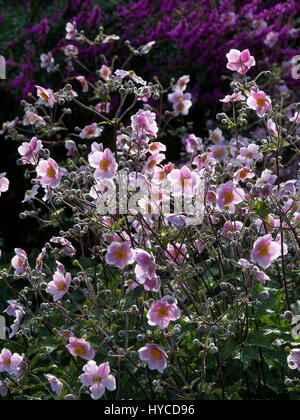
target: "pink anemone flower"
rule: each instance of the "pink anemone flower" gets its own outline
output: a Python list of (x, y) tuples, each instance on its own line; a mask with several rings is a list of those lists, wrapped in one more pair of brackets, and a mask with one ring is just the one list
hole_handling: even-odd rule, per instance
[(264, 39), (264, 44), (271, 48), (275, 45), (278, 39), (278, 33), (273, 31), (272, 31), (268, 33), (265, 40)]
[(148, 324), (152, 326), (158, 326), (163, 329), (167, 328), (170, 322), (170, 321), (174, 321), (180, 318), (181, 312), (177, 305), (177, 300), (170, 296), (164, 296), (163, 298), (157, 301), (153, 302), (151, 308), (147, 314)]
[(247, 100), (247, 104), (251, 109), (255, 110), (258, 116), (263, 118), (267, 111), (272, 111), (271, 98), (265, 94), (265, 92), (261, 91), (255, 92), (257, 91), (252, 90)]
[(158, 127), (156, 121), (156, 114), (150, 111), (139, 110), (136, 114), (131, 117), (131, 125), (134, 132), (139, 136), (142, 134), (148, 134), (153, 136), (156, 137), (158, 131)]
[(13, 267), (15, 270), (15, 275), (19, 275), (23, 273), (26, 269), (28, 266), (28, 260), (26, 252), (23, 249), (17, 248), (14, 249), (16, 255), (13, 257), (11, 262)]
[(102, 66), (99, 72), (101, 77), (105, 80), (109, 80), (110, 76), (111, 76), (111, 72), (110, 68), (105, 65), (102, 65)]
[(243, 189), (235, 187), (233, 181), (229, 181), (224, 184), (221, 184), (218, 192), (217, 199), (217, 206), (219, 210), (223, 211), (226, 205), (228, 208), (229, 213), (233, 214), (235, 211), (235, 206), (240, 203), (244, 201), (245, 195)]
[(267, 234), (257, 239), (254, 244), (251, 254), (251, 261), (258, 264), (265, 269), (271, 266), (272, 262), (278, 258), (281, 254), (281, 247), (279, 243), (275, 241), (272, 241), (272, 234)]
[(221, 102), (226, 103), (241, 101), (247, 99), (239, 92), (235, 93), (231, 94), (233, 95), (227, 95), (222, 99), (220, 99)]
[(142, 171), (145, 172), (151, 173), (155, 171), (157, 165), (158, 165), (163, 161), (165, 160), (165, 155), (161, 153), (155, 153), (148, 158), (143, 167)]
[(213, 155), (213, 158), (220, 162), (222, 162), (225, 160), (227, 152), (227, 147), (224, 145), (220, 144), (220, 145), (217, 144), (213, 146), (211, 150)]
[(195, 172), (190, 170), (187, 166), (184, 166), (180, 169), (175, 169), (170, 172), (167, 177), (171, 184), (171, 189), (174, 196), (179, 196), (183, 194), (188, 197), (192, 197), (195, 193), (200, 181), (198, 174)]
[(100, 151), (96, 151), (89, 155), (89, 162), (92, 167), (97, 169), (94, 174), (96, 179), (111, 179), (115, 176), (117, 168), (117, 164), (115, 158), (112, 153), (110, 149), (106, 148), (104, 152)]
[(116, 382), (114, 377), (110, 373), (110, 367), (108, 361), (98, 366), (95, 361), (91, 360), (83, 368), (84, 373), (79, 378), (84, 386), (89, 387), (89, 391), (91, 392), (91, 396), (93, 400), (97, 400), (102, 397), (106, 389), (113, 392), (116, 388)]
[(144, 86), (146, 85), (146, 81), (145, 81), (140, 77), (136, 75), (133, 71), (119, 70), (119, 69), (115, 71), (115, 80), (121, 83), (122, 82), (124, 78), (128, 77), (133, 81), (138, 84), (140, 84)]
[(78, 356), (83, 359), (86, 360), (90, 360), (94, 359), (95, 355), (95, 352), (89, 343), (84, 339), (79, 339), (75, 337), (70, 337), (69, 339), (69, 343), (66, 347), (70, 354), (74, 356)]
[(113, 242), (109, 245), (105, 259), (106, 259), (107, 264), (112, 265), (121, 269), (122, 269), (126, 266), (133, 263), (135, 260), (135, 251), (131, 248), (131, 244), (129, 242), (125, 241), (126, 242)]
[(120, 38), (119, 36), (112, 34), (114, 35), (109, 35), (106, 37), (105, 38), (102, 42), (103, 42), (103, 44), (109, 43), (113, 43), (115, 40), (119, 40)]
[(240, 151), (240, 155), (237, 156), (237, 159), (241, 162), (247, 165), (251, 165), (257, 160), (262, 158), (263, 154), (259, 152), (259, 146), (253, 143), (252, 143), (245, 147), (241, 147)]
[(54, 375), (48, 374), (44, 374), (45, 378), (49, 381), (52, 391), (58, 395), (61, 395), (63, 386), (63, 383), (57, 379)]
[(73, 23), (69, 22), (66, 25), (65, 31), (66, 29), (66, 34), (65, 38), (68, 40), (72, 40), (75, 39), (77, 32), (77, 25), (76, 21), (71, 22)]
[(223, 227), (222, 234), (225, 237), (229, 239), (233, 239), (234, 235), (235, 232), (239, 232), (241, 231), (243, 227), (243, 223), (239, 221), (233, 221), (229, 220), (227, 221), (226, 221)]
[(183, 101), (176, 102), (173, 106), (174, 112), (174, 116), (176, 117), (180, 115), (188, 115), (190, 107), (192, 106), (192, 102), (189, 100), (181, 100)]
[(19, 154), (22, 156), (22, 163), (25, 164), (31, 163), (36, 165), (40, 150), (42, 150), (42, 141), (37, 139), (36, 137), (33, 137), (30, 141), (29, 143), (25, 142), (23, 142), (21, 146), (18, 149)]
[(62, 252), (66, 255), (70, 257), (72, 257), (74, 256), (76, 252), (73, 246), (69, 240), (65, 238), (61, 237), (52, 237), (50, 240), (50, 242), (62, 245), (63, 247), (61, 251)]
[(175, 245), (169, 244), (168, 243), (167, 250), (165, 253), (166, 257), (172, 262), (176, 262), (178, 264), (182, 264), (189, 256), (187, 253), (187, 248), (185, 244), (176, 243)]
[(241, 74), (245, 74), (251, 67), (255, 65), (255, 60), (253, 56), (251, 56), (249, 50), (247, 49), (241, 52), (240, 51), (235, 49), (231, 49), (228, 54), (226, 54), (227, 60), (228, 58), (227, 68), (233, 71), (236, 71)]
[(10, 374), (16, 374), (18, 368), (22, 362), (23, 361), (23, 357), (16, 353), (12, 354), (10, 350), (4, 348), (0, 354), (0, 373), (2, 372), (6, 372)]
[(43, 88), (43, 87), (36, 85), (35, 86), (37, 90), (37, 95), (39, 98), (39, 103), (46, 106), (53, 107), (56, 102), (55, 96), (53, 94), (52, 90)]
[(209, 139), (213, 141), (215, 144), (219, 144), (224, 142), (225, 139), (222, 132), (218, 127), (217, 129), (213, 130), (209, 130)]
[(177, 91), (184, 91), (186, 89), (187, 85), (190, 81), (190, 77), (189, 75), (185, 75), (181, 77), (180, 77), (174, 86), (174, 90)]
[(36, 169), (37, 174), (43, 187), (57, 187), (59, 184), (63, 174), (62, 173), (56, 161), (51, 158), (47, 159), (49, 160), (43, 160), (45, 159), (40, 160), (38, 165)]
[(89, 91), (88, 90), (88, 83), (85, 77), (83, 76), (77, 76), (76, 79), (80, 83), (82, 87), (82, 91), (85, 92)]
[(9, 180), (5, 177), (6, 173), (1, 173), (0, 176), (0, 195), (1, 197), (1, 193), (4, 192), (8, 191), (9, 185)]
[(186, 101), (191, 101), (192, 95), (189, 93), (183, 93), (182, 91), (176, 90), (173, 93), (169, 94), (168, 95), (168, 101), (173, 104), (173, 106), (174, 108), (176, 104), (179, 103)]
[(100, 128), (97, 123), (93, 123), (89, 125), (84, 127), (80, 134), (79, 133), (80, 138), (85, 139), (92, 139), (96, 138), (100, 136), (103, 130), (101, 126)]
[(165, 352), (162, 348), (162, 347), (156, 344), (151, 344), (147, 343), (145, 346), (138, 350), (139, 356), (141, 361), (146, 361), (150, 370), (157, 370), (161, 373), (163, 373), (163, 371), (167, 366), (167, 356)]
[(153, 46), (156, 42), (157, 41), (151, 41), (149, 42), (143, 46), (142, 47), (140, 51), (141, 54), (144, 55), (148, 54), (152, 48)]
[(292, 122), (298, 124), (300, 123), (300, 111), (296, 111), (294, 114), (294, 116), (289, 119), (291, 123)]
[(151, 277), (154, 275), (156, 267), (155, 264), (155, 259), (153, 255), (141, 249), (136, 251), (136, 259), (137, 265), (135, 269), (135, 272), (138, 279), (144, 277)]
[(51, 294), (53, 298), (54, 302), (55, 302), (61, 299), (67, 292), (70, 286), (71, 282), (71, 275), (72, 274), (68, 273), (64, 276), (62, 272), (58, 271), (54, 274), (53, 278), (53, 282), (52, 280), (48, 285), (47, 290), (46, 288), (47, 293)]
[(295, 348), (291, 350), (289, 355), (287, 358), (287, 360), (289, 368), (294, 370), (297, 369), (300, 371), (300, 350), (299, 348)]
[(272, 119), (268, 119), (267, 124), (267, 126), (272, 136), (277, 137), (278, 137), (278, 131), (275, 123), (274, 123)]
[(160, 276), (153, 275), (152, 277), (148, 277), (141, 281), (139, 281), (139, 284), (142, 284), (144, 288), (144, 290), (148, 291), (159, 292), (161, 287), (161, 283)]
[(54, 66), (55, 62), (51, 52), (49, 52), (46, 54), (44, 53), (40, 55), (40, 59), (41, 63), (40, 62), (41, 68), (45, 68), (49, 74), (54, 68)]
[(234, 174), (234, 180), (237, 181), (244, 181), (248, 179), (254, 178), (255, 176), (254, 172), (248, 167), (244, 167), (244, 168), (237, 170)]
[(201, 138), (197, 137), (193, 134), (190, 134), (185, 140), (185, 147), (187, 152), (192, 154), (195, 155), (202, 149), (203, 145), (203, 141)]
[(166, 150), (166, 146), (159, 142), (153, 142), (149, 147), (149, 151), (152, 155), (161, 152), (165, 152)]
[(267, 275), (256, 266), (249, 262), (248, 260), (244, 259), (239, 259), (238, 264), (242, 266), (243, 267), (245, 271), (251, 272), (256, 279), (257, 280), (263, 284), (270, 280), (269, 276)]

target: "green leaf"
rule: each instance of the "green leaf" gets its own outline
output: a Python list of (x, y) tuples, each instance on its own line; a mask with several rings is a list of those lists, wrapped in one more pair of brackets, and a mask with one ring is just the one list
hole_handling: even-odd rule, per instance
[(273, 340), (269, 338), (271, 337), (269, 336), (267, 336), (266, 332), (262, 331), (258, 331), (256, 332), (248, 334), (247, 343), (250, 346), (256, 346), (263, 347), (268, 349), (272, 349), (272, 344), (271, 344)]
[(254, 204), (253, 208), (256, 213), (263, 219), (265, 219), (269, 213), (269, 208), (265, 200), (260, 199)]
[(259, 355), (258, 350), (254, 348), (249, 346), (244, 349), (237, 358), (239, 358), (241, 361), (243, 365), (244, 370), (246, 370), (250, 367), (251, 363), (253, 360), (257, 360), (259, 359)]
[(260, 149), (260, 151), (263, 153), (270, 151), (272, 151), (276, 150), (276, 145), (274, 144), (269, 144), (265, 146), (262, 146)]

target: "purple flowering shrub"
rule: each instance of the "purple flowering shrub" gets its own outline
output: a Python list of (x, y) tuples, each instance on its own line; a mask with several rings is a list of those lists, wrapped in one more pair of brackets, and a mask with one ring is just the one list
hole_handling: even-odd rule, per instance
[[(67, 22), (74, 22), (88, 33), (97, 35), (99, 23), (109, 29), (109, 33), (116, 31), (123, 40), (131, 40), (133, 55), (135, 48), (152, 41), (156, 42), (151, 63), (137, 55), (135, 67), (144, 77), (151, 78), (153, 73), (162, 79), (169, 73), (179, 77), (181, 72), (192, 74), (192, 90), (195, 98), (201, 97), (204, 111), (206, 102), (211, 106), (222, 97), (222, 87), (226, 86), (221, 80), (222, 70), (226, 62), (225, 55), (231, 48), (244, 49), (248, 48), (259, 59), (258, 70), (266, 70), (273, 66), (281, 79), (281, 84), (276, 88), (291, 93), (291, 87), (296, 84), (289, 73), (290, 59), (297, 54), (297, 49), (300, 5), (296, 0), (279, 1), (274, 0), (262, 1), (243, 1), (225, 0), (221, 2), (198, 0), (166, 0), (162, 2), (157, 0), (119, 1), (100, 2), (93, 0), (75, 0), (77, 1), (59, 2), (47, 7), (48, 12), (40, 15), (34, 9), (15, 38), (7, 43), (0, 43), (0, 53), (6, 57), (8, 69), (12, 76), (7, 83), (6, 92), (12, 92), (27, 99), (28, 92), (33, 93), (36, 81), (46, 80), (41, 69), (40, 54), (50, 54), (64, 68), (64, 63), (61, 59), (60, 48), (66, 46), (66, 40), (61, 37), (61, 31)], [(97, 43), (93, 45), (86, 44), (80, 51), (80, 59), (85, 61), (88, 67), (90, 62), (98, 61), (98, 57), (110, 50), (110, 46)], [(128, 52), (123, 47), (116, 51), (123, 58)], [(10, 26), (9, 17), (4, 15), (2, 21)], [(27, 1), (22, 15), (26, 16), (29, 5)], [(57, 83), (58, 78), (53, 77), (51, 83)], [(46, 44), (50, 50), (43, 51)], [(37, 24), (32, 24), (34, 16)]]
[[(186, 118), (192, 106), (188, 73), (165, 84), (159, 79), (145, 80), (133, 71), (128, 60), (121, 65), (112, 55), (103, 56), (101, 65), (91, 73), (85, 62), (78, 59), (81, 47), (117, 43), (120, 37), (100, 29), (95, 38), (89, 38), (73, 20), (66, 25), (66, 45), (63, 51), (67, 67), (66, 75), (61, 74), (63, 87), (57, 90), (37, 82), (32, 95), (22, 102), (22, 116), (2, 126), (5, 139), (14, 141), (25, 177), (32, 185), (23, 198), (24, 209), (19, 218), (31, 218), (48, 239), (36, 255), (16, 246), (14, 258), (0, 272), (5, 291), (1, 302), (8, 326), (7, 337), (1, 340), (0, 365), (0, 393), (3, 399), (190, 399), (299, 399), (299, 336), (293, 324), (299, 320), (299, 234), (300, 220), (299, 175), (290, 171), (290, 161), (283, 162), (283, 152), (287, 148), (297, 154), (299, 149), (299, 104), (289, 102), (282, 91), (279, 102), (269, 94), (267, 80), (273, 80), (270, 72), (255, 75), (257, 57), (246, 48), (226, 50), (227, 76), (231, 82), (222, 101), (225, 112), (220, 113), (202, 138), (193, 133)], [(179, 161), (169, 162), (164, 140), (170, 130), (183, 146)], [(136, 56), (148, 55), (153, 44), (149, 41), (133, 51)], [(41, 63), (46, 72), (55, 66), (50, 54), (44, 54)], [(0, 194), (6, 194), (9, 188), (7, 176), (3, 172), (0, 176)], [(80, 74), (74, 64), (81, 65)]]
[(249, 48), (259, 60), (257, 64), (258, 71), (270, 69), (272, 65), (281, 76), (281, 89), (288, 89), (295, 83), (286, 71), (290, 59), (297, 54), (297, 39), (299, 35), (297, 25), (300, 8), (299, 2), (255, 1), (238, 1), (228, 0), (220, 2), (212, 1), (186, 1), (180, 2), (172, 0), (162, 2), (158, 1), (141, 0), (132, 2), (127, 6), (119, 6), (118, 11), (121, 18), (117, 23), (118, 31), (138, 45), (154, 40), (158, 43), (159, 48), (157, 52), (155, 66), (146, 66), (145, 71), (149, 68), (150, 74), (154, 71), (160, 75), (170, 72), (174, 74), (180, 69), (187, 69), (192, 76), (194, 85), (193, 90), (194, 94), (201, 97), (202, 103), (207, 101), (212, 107), (216, 100), (220, 100), (222, 93), (220, 87), (221, 77), (226, 60), (224, 55), (232, 48), (242, 49)]

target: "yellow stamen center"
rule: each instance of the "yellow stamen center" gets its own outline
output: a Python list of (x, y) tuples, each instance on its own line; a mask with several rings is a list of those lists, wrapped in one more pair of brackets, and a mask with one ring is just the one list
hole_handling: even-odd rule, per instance
[(79, 356), (83, 356), (85, 353), (85, 352), (84, 348), (80, 345), (79, 344), (76, 348), (75, 346), (74, 353)]
[(242, 170), (240, 173), (240, 178), (245, 178), (247, 175), (247, 171), (246, 170)]
[(260, 107), (264, 107), (265, 105), (265, 100), (262, 98), (258, 98), (257, 101), (257, 105)]
[(269, 251), (269, 246), (267, 245), (262, 245), (259, 250), (259, 254), (262, 256), (264, 256), (268, 255)]
[(48, 95), (43, 92), (40, 92), (40, 95), (43, 100), (48, 103), (49, 99)]
[(47, 176), (50, 178), (54, 178), (55, 176), (55, 169), (51, 167), (50, 166), (47, 170)]
[(182, 112), (184, 109), (184, 105), (185, 104), (181, 103), (180, 104), (179, 103), (177, 108), (179, 112)]
[(234, 201), (234, 196), (233, 192), (227, 192), (227, 194), (226, 192), (224, 196), (225, 200), (225, 203), (232, 203), (233, 199)]
[(153, 169), (156, 165), (156, 160), (154, 159), (152, 160), (151, 161), (148, 166), (149, 169)]
[(118, 250), (115, 255), (117, 259), (120, 259), (121, 260), (125, 258), (125, 252), (122, 250)]
[(60, 281), (57, 285), (57, 290), (61, 292), (65, 290), (66, 286), (65, 282), (64, 281)]
[(160, 318), (164, 318), (168, 316), (169, 315), (169, 311), (167, 307), (164, 307), (160, 308), (158, 312), (158, 315)]
[(222, 157), (224, 153), (224, 150), (220, 149), (216, 151), (215, 154), (216, 157)]
[(151, 357), (156, 360), (161, 360), (162, 358), (162, 352), (156, 348), (152, 348), (151, 351)]
[(105, 171), (109, 169), (110, 163), (110, 161), (106, 159), (104, 159), (100, 161), (100, 169)]

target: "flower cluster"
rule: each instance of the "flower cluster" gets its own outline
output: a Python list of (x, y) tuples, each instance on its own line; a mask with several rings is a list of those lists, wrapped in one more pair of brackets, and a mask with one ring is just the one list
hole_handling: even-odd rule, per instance
[[(24, 166), (26, 180), (30, 179), (32, 189), (25, 194), (24, 204), (32, 209), (20, 213), (21, 219), (32, 217), (39, 225), (45, 239), (36, 254), (16, 247), (10, 264), (0, 270), (1, 280), (12, 295), (4, 312), (6, 316), (16, 318), (10, 327), (10, 335), (0, 355), (0, 394), (5, 397), (7, 393), (35, 398), (46, 395), (35, 385), (38, 380), (53, 398), (67, 399), (102, 398), (106, 392), (115, 392), (115, 398), (201, 399), (257, 397), (259, 391), (276, 393), (272, 380), (287, 393), (283, 378), (292, 370), (299, 370), (299, 349), (287, 347), (298, 341), (299, 337), (291, 335), (291, 322), (297, 321), (300, 209), (299, 190), (300, 182), (299, 173), (292, 175), (282, 157), (286, 149), (299, 150), (298, 104), (286, 104), (282, 94), (280, 103), (268, 94), (268, 84), (260, 84), (260, 77), (250, 79), (247, 75), (256, 70), (256, 59), (247, 48), (227, 50), (227, 64), (223, 69), (231, 80), (231, 91), (220, 101), (225, 109), (205, 127), (205, 136), (199, 137), (191, 124), (182, 122), (192, 106), (192, 95), (185, 92), (191, 77), (186, 74), (165, 84), (157, 77), (151, 83), (135, 73), (127, 61), (121, 66), (107, 54), (91, 76), (84, 65), (77, 71), (75, 65), (81, 48), (119, 43), (119, 35), (106, 33), (102, 27), (94, 39), (87, 38), (76, 19), (66, 24), (64, 53), (68, 69), (63, 88), (57, 90), (36, 85), (34, 95), (22, 101), (23, 117), (6, 125), (7, 137), (18, 143), (19, 165)], [(230, 27), (239, 19), (235, 13), (222, 10), (222, 25)], [(155, 41), (134, 48), (127, 45), (133, 55), (147, 55)], [(49, 54), (42, 57), (44, 73), (52, 72), (53, 61)], [(180, 160), (168, 162), (168, 150), (180, 147)], [(5, 193), (10, 186), (4, 172), (0, 177), (0, 191)], [(81, 124), (76, 118), (76, 110), (84, 110), (85, 121)], [(299, 382), (296, 377), (288, 383), (291, 389), (299, 391)], [(177, 140), (170, 147), (168, 133)], [(289, 349), (287, 364), (284, 356), (285, 346)]]

